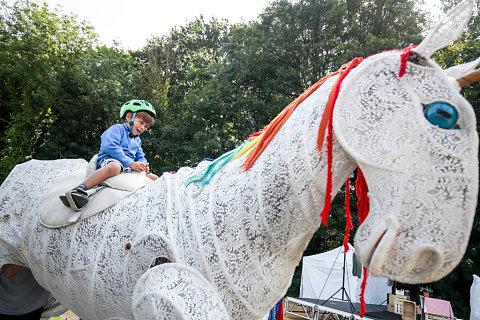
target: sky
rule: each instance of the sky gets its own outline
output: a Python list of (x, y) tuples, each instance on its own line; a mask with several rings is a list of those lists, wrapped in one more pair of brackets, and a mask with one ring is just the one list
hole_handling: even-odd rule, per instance
[(107, 45), (112, 45), (114, 40), (120, 43), (120, 46), (126, 49), (139, 49), (147, 44), (147, 39), (156, 36), (167, 35), (174, 26), (181, 26), (201, 15), (208, 21), (212, 16), (218, 19), (226, 18), (229, 23), (256, 20), (258, 16), (269, 3), (269, 0), (147, 0), (32, 0), (38, 3), (46, 2), (52, 9), (61, 4), (63, 13), (73, 13), (94, 27), (102, 42)]
[[(258, 20), (258, 16), (269, 4), (271, 0), (31, 0), (38, 3), (46, 2), (52, 10), (60, 4), (62, 12), (77, 15), (80, 21), (85, 21), (94, 27), (102, 43), (108, 46), (113, 45), (114, 41), (118, 42), (122, 48), (131, 50), (140, 49), (147, 44), (147, 40), (153, 36), (167, 35), (173, 27), (184, 25), (202, 14), (207, 22), (213, 17), (220, 19), (227, 19), (229, 23), (246, 22), (253, 20)], [(440, 0), (425, 0), (432, 12), (439, 9)], [(7, 0), (9, 4), (15, 0)]]

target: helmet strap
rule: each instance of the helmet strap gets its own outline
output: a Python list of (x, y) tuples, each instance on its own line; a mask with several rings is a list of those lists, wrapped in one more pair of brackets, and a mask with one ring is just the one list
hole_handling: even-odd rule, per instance
[(125, 122), (129, 124), (129, 135), (132, 139), (134, 137), (133, 132), (133, 125), (136, 114), (136, 112), (133, 112), (131, 120), (125, 120)]

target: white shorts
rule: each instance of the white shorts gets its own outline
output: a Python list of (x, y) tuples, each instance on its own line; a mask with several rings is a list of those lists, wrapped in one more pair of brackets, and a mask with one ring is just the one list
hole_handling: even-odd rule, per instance
[(130, 168), (125, 168), (121, 162), (115, 159), (111, 158), (106, 158), (108, 159), (105, 159), (100, 163), (99, 168), (105, 167), (107, 165), (112, 162), (114, 162), (118, 163), (121, 167), (122, 169), (120, 173), (128, 173), (132, 172), (132, 169)]

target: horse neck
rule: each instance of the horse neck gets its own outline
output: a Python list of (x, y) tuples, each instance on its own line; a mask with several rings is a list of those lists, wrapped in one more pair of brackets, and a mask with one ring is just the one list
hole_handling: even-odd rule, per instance
[[(213, 237), (202, 236), (202, 252), (211, 258), (207, 260), (212, 266), (207, 270), (222, 270), (222, 275), (229, 279), (232, 290), (225, 290), (224, 295), (238, 293), (249, 310), (265, 311), (286, 292), (295, 269), (308, 242), (320, 223), (320, 213), (324, 205), (327, 170), (327, 152), (325, 146), (320, 154), (317, 147), (317, 139), (319, 124), (332, 82), (329, 82), (316, 91), (298, 107), (249, 170), (245, 171), (241, 168), (242, 158), (232, 161), (219, 171), (192, 205), (194, 209), (196, 230), (204, 230), (213, 229)], [(356, 165), (333, 137), (333, 189), (336, 193)], [(220, 277), (215, 271), (211, 271), (211, 278)], [(190, 185), (186, 190), (194, 190), (195, 186)], [(222, 266), (217, 268), (215, 261)]]
[[(318, 130), (321, 117), (331, 88), (336, 78), (336, 76), (328, 81), (303, 102), (296, 109), (251, 168), (245, 174), (245, 184), (255, 185), (260, 215), (265, 224), (265, 231), (271, 234), (273, 239), (277, 239), (285, 246), (290, 240), (305, 237), (309, 238), (319, 226), (320, 222), (319, 216), (324, 206), (327, 177), (327, 146), (324, 146), (321, 153), (318, 152), (317, 143)], [(332, 199), (354, 169), (356, 165), (333, 136), (333, 154)], [(238, 162), (234, 162), (234, 166), (238, 166)]]

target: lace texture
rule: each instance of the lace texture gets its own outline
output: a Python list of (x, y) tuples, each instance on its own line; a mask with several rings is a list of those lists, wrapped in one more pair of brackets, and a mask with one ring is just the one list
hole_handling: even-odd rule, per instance
[[(214, 289), (206, 279), (193, 269), (182, 265), (169, 263), (151, 269), (144, 274), (137, 283), (133, 303), (134, 315), (136, 319), (163, 319), (167, 320), (172, 319), (194, 319), (217, 320), (229, 318), (227, 311)], [(189, 288), (187, 291), (183, 288)]]
[[(39, 202), (50, 186), (68, 174), (84, 171), (87, 163), (81, 160), (31, 161), (16, 167), (2, 185), (0, 191), (0, 263), (17, 263), (30, 267), (36, 279), (64, 305), (84, 319), (143, 319), (147, 316), (169, 319), (181, 313), (188, 319), (208, 319), (212, 313), (220, 319), (261, 319), (285, 293), (306, 246), (320, 223), (320, 213), (324, 205), (326, 176), (326, 146), (319, 154), (316, 141), (321, 116), (331, 87), (335, 80), (334, 76), (303, 102), (293, 113), (250, 170), (243, 172), (241, 159), (234, 160), (221, 169), (197, 197), (191, 197), (200, 184), (185, 185), (194, 168), (182, 168), (175, 174), (164, 173), (161, 178), (101, 213), (72, 226), (59, 229), (47, 229), (39, 224), (37, 216)], [(405, 77), (398, 79), (399, 53), (386, 53), (362, 62), (346, 79), (334, 113), (333, 162), (333, 191), (334, 195), (359, 163), (369, 185), (371, 211), (355, 238), (357, 253), (374, 275), (392, 278), (402, 282), (428, 281), (445, 273), (457, 263), (466, 245), (475, 207), (478, 178), (476, 157), (478, 144), (471, 107), (448, 83), (441, 70), (418, 67), (408, 64)], [(461, 129), (447, 132), (431, 126), (422, 116), (422, 104), (438, 100), (450, 102), (459, 109)], [(157, 258), (166, 258), (173, 263), (150, 268)], [(371, 260), (374, 245), (387, 229)], [(201, 163), (196, 170), (201, 170), (205, 164)]]
[[(478, 179), (478, 142), (475, 119), (472, 108), (437, 68), (428, 68), (408, 63), (405, 78), (399, 78), (395, 72), (399, 67), (399, 59), (394, 54), (380, 55), (365, 63), (355, 76), (345, 83), (344, 94), (334, 114), (334, 126), (340, 142), (358, 162), (366, 178), (370, 193), (370, 213), (356, 234), (355, 247), (373, 275), (382, 276), (401, 282), (418, 283), (435, 281), (446, 275), (458, 264), (467, 246), (476, 206)], [(429, 123), (423, 115), (423, 107), (435, 102), (446, 102), (455, 107), (459, 114), (458, 129), (449, 130), (441, 129)]]

